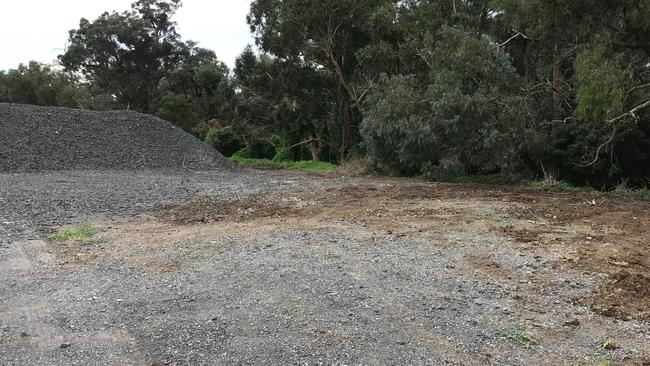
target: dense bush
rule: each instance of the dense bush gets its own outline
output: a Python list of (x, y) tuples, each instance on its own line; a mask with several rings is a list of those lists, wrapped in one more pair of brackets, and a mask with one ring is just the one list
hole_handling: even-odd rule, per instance
[[(538, 149), (533, 155), (532, 161), (542, 165), (544, 172), (539, 173), (550, 175), (551, 178), (558, 178), (579, 186), (588, 185), (598, 189), (611, 189), (624, 182), (632, 187), (645, 187), (649, 185), (650, 168), (650, 124), (642, 122), (638, 124), (628, 121), (618, 125), (615, 135), (608, 125), (581, 122), (562, 124), (550, 128), (547, 136), (530, 145), (531, 149)], [(597, 147), (613, 136), (612, 146), (602, 148), (596, 160)]]
[(412, 77), (404, 76), (383, 77), (369, 102), (370, 107), (366, 114), (361, 129), (373, 166), (384, 172), (402, 174), (420, 174), (436, 178), (472, 173), (502, 172), (509, 173), (523, 165), (519, 157), (526, 131), (523, 100), (517, 95), (519, 81), (506, 54), (494, 50), (488, 41), (475, 38), (462, 30), (449, 28), (444, 30), (431, 54), (429, 79), (422, 83)]
[(273, 159), (276, 154), (276, 148), (268, 139), (260, 138), (252, 138), (249, 142), (251, 158), (266, 159)]
[(162, 98), (157, 104), (156, 116), (166, 120), (180, 127), (187, 132), (192, 132), (192, 130), (198, 122), (199, 118), (192, 108), (191, 103), (187, 101), (186, 97), (169, 93)]
[[(248, 20), (262, 53), (247, 47), (230, 70), (212, 51), (181, 40), (172, 17), (181, 4), (175, 0), (139, 0), (126, 12), (105, 13), (93, 22), (84, 20), (70, 34), (69, 45), (60, 60), (65, 70), (33, 63), (0, 73), (0, 101), (64, 106), (98, 110), (129, 109), (156, 114), (205, 139), (211, 131), (211, 141), (227, 154), (246, 144), (243, 155), (278, 161), (313, 159), (339, 163), (366, 153), (372, 166), (383, 173), (426, 176), (437, 180), (466, 175), (500, 176), (508, 181), (528, 176), (551, 178), (608, 190), (622, 182), (638, 188), (650, 185), (650, 10), (643, 1), (576, 1), (516, 0), (448, 1), (252, 0)], [(338, 19), (336, 32), (322, 32), (323, 20)], [(235, 131), (214, 132), (225, 125), (211, 121), (226, 121)]]
[(205, 140), (206, 143), (220, 152), (225, 156), (229, 157), (240, 150), (245, 146), (243, 139), (237, 134), (231, 126), (227, 126), (225, 127), (212, 129), (208, 133)]
[(212, 120), (202, 121), (195, 125), (192, 129), (192, 133), (198, 138), (204, 142), (207, 136), (207, 135), (211, 130), (216, 129), (223, 128), (224, 124), (218, 120), (214, 119), (210, 119)]

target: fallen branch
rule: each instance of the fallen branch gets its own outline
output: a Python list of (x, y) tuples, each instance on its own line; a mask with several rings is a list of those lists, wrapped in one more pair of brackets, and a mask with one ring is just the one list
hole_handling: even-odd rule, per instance
[(315, 142), (319, 142), (323, 144), (328, 146), (332, 146), (329, 142), (319, 138), (312, 138), (298, 143), (291, 146), (289, 147), (292, 148), (312, 143)]

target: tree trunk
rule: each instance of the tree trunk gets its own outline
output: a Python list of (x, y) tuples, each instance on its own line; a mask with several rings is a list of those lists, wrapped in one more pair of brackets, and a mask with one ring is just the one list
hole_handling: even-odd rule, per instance
[(344, 58), (336, 55), (334, 51), (334, 45), (332, 41), (330, 41), (330, 46), (324, 50), (328, 60), (328, 62), (339, 82), (341, 89), (341, 96), (339, 105), (342, 124), (342, 144), (340, 153), (341, 159), (345, 158), (352, 146), (354, 138), (353, 123), (353, 112), (352, 108), (353, 102), (357, 102), (355, 94), (348, 82), (344, 73)]
[(353, 114), (350, 97), (346, 91), (342, 91), (340, 103), (340, 110), (342, 121), (342, 146), (341, 157), (344, 158), (350, 150), (352, 148), (354, 136), (353, 135)]
[(314, 135), (313, 134), (309, 134), (309, 139), (311, 140), (310, 145), (310, 151), (312, 156), (312, 160), (315, 162), (319, 162), (318, 149), (318, 139), (314, 137)]
[(563, 57), (560, 48), (559, 44), (556, 43), (554, 46), (553, 55), (552, 83), (553, 103), (555, 118), (562, 118), (562, 105), (563, 101), (562, 84), (562, 80), (561, 65)]
[(530, 42), (526, 39), (524, 39), (524, 46), (522, 58), (523, 58), (524, 66), (524, 77), (527, 84), (530, 80), (530, 64), (528, 58), (528, 54)]

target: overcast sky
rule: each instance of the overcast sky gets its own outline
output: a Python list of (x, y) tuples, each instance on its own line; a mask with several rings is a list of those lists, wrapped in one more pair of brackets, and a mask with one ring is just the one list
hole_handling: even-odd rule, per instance
[[(46, 63), (55, 63), (57, 55), (62, 53), (68, 37), (68, 31), (78, 26), (81, 17), (93, 20), (105, 11), (119, 10), (119, 12), (129, 9), (133, 0), (2, 0), (0, 7), (0, 70), (5, 70), (33, 60)], [(178, 30), (185, 41), (189, 39), (199, 42), (200, 46), (214, 50), (219, 58), (232, 67), (236, 56), (241, 53), (245, 46), (254, 43), (245, 19), (251, 0), (183, 0), (183, 5), (174, 18), (178, 24)]]

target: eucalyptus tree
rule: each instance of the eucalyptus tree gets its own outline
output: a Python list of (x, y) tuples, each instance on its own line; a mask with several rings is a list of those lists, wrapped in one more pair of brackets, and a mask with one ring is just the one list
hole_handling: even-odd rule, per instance
[(283, 60), (299, 60), (315, 70), (325, 70), (337, 81), (338, 107), (338, 115), (341, 122), (341, 151), (343, 155), (352, 148), (357, 134), (355, 129), (360, 119), (355, 111), (363, 93), (354, 83), (358, 64), (356, 53), (371, 41), (370, 22), (373, 18), (373, 14), (383, 10), (386, 6), (393, 6), (394, 2), (387, 0), (331, 0), (313, 1), (291, 0), (253, 0), (247, 20), (256, 36), (257, 44), (264, 50)]
[(106, 12), (93, 21), (81, 19), (78, 29), (71, 30), (69, 34), (69, 42), (64, 54), (58, 57), (61, 63), (67, 70), (81, 73), (88, 81), (116, 96), (122, 106), (146, 112), (153, 111), (156, 101), (159, 97), (158, 88), (160, 81), (171, 74), (188, 53), (188, 47), (181, 40), (172, 17), (180, 5), (180, 0), (140, 0), (132, 4), (131, 10), (120, 13), (114, 12), (110, 13)]

